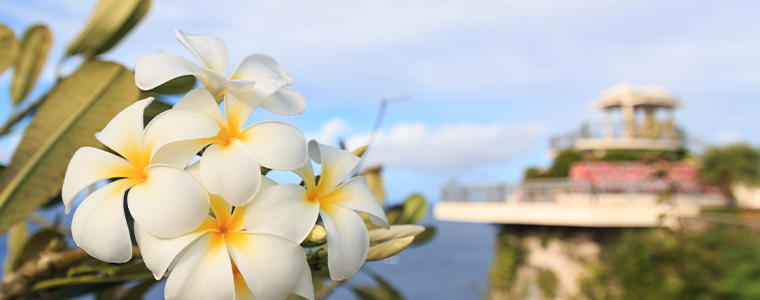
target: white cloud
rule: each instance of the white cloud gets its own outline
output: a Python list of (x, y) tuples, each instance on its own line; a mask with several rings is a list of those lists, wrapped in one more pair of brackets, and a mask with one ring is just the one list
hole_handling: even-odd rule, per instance
[[(421, 122), (397, 123), (388, 130), (380, 130), (375, 143), (369, 152), (365, 166), (381, 164), (427, 172), (452, 171), (467, 170), (475, 167), (504, 162), (514, 158), (527, 155), (536, 150), (539, 142), (544, 136), (544, 125), (536, 123), (518, 126), (507, 126), (501, 123), (493, 123), (489, 125), (466, 123), (444, 124), (434, 129)], [(367, 143), (368, 133), (355, 135), (348, 139), (347, 148), (352, 149)]]
[(306, 132), (305, 136), (307, 140), (315, 139), (319, 142), (324, 144), (333, 145), (338, 144), (338, 139), (344, 138), (344, 140), (351, 131), (351, 127), (341, 118), (335, 117), (322, 124), (320, 128), (319, 132)]

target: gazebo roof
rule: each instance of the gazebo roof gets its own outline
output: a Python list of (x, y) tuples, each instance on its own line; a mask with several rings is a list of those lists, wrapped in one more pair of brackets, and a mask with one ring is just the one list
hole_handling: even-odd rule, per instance
[(602, 98), (598, 99), (592, 106), (597, 109), (612, 107), (627, 106), (637, 106), (646, 105), (675, 108), (681, 106), (682, 104), (673, 93), (663, 88), (654, 85), (642, 86), (638, 86), (628, 83), (621, 83), (604, 92)]

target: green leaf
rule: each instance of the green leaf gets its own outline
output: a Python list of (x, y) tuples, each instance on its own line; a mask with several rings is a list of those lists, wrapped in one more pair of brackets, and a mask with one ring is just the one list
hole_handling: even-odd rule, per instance
[(397, 205), (385, 211), (389, 224), (392, 225), (402, 224), (404, 223), (399, 223), (399, 218), (402, 216), (403, 212), (403, 206), (401, 205)]
[(48, 28), (43, 25), (36, 25), (27, 30), (22, 40), (19, 54), (17, 58), (14, 75), (11, 87), (11, 100), (14, 105), (20, 103), (29, 93), (32, 89), (47, 57), (52, 41), (52, 36)]
[(425, 231), (417, 235), (411, 245), (412, 246), (418, 246), (426, 243), (434, 237), (436, 233), (436, 228), (432, 226), (425, 226)]
[(24, 219), (37, 207), (43, 204), (59, 192), (68, 163), (76, 150), (84, 146), (104, 148), (95, 138), (94, 134), (99, 131), (119, 112), (136, 101), (140, 90), (134, 85), (134, 75), (123, 66), (113, 63), (94, 60), (85, 62), (77, 71), (54, 87), (29, 126), (9, 165), (0, 178), (0, 234), (8, 230), (10, 226)]
[(360, 157), (362, 157), (364, 153), (365, 153), (368, 146), (366, 145), (359, 147), (356, 149), (352, 151), (352, 153)]
[(152, 90), (146, 91), (161, 94), (182, 94), (187, 92), (193, 89), (196, 83), (196, 78), (191, 75), (187, 75), (178, 77), (158, 86)]
[(119, 300), (138, 300), (143, 299), (143, 295), (154, 285), (159, 282), (154, 279), (150, 278), (151, 279), (146, 279), (141, 282), (133, 287), (126, 293), (121, 297), (120, 296)]
[(423, 196), (419, 195), (413, 195), (405, 200), (403, 207), (403, 212), (401, 216), (396, 220), (396, 224), (416, 224), (423, 220), (427, 216), (428, 212), (428, 205), (426, 201)]
[(172, 108), (172, 105), (166, 103), (161, 101), (153, 101), (145, 108), (143, 116), (144, 120), (144, 125), (146, 125), (155, 117), (159, 114), (163, 112)]
[(43, 294), (47, 295), (39, 299), (43, 300), (68, 300), (81, 295), (88, 294), (93, 292), (105, 290), (113, 288), (124, 283), (122, 282), (117, 282), (115, 283), (105, 283), (87, 284), (77, 285), (72, 287), (54, 290), (55, 291), (49, 292), (47, 291)]
[(6, 274), (14, 271), (18, 266), (17, 262), (19, 257), (24, 253), (23, 249), (27, 239), (27, 227), (25, 222), (21, 222), (11, 227), (7, 237), (7, 250), (4, 262), (3, 272)]
[(24, 244), (22, 252), (15, 261), (13, 266), (14, 270), (16, 269), (26, 262), (37, 257), (39, 253), (47, 249), (53, 240), (58, 240), (56, 248), (50, 250), (63, 250), (67, 247), (64, 236), (60, 233), (54, 230), (43, 230), (36, 233)]
[(148, 10), (150, 6), (150, 0), (100, 0), (97, 4), (86, 25), (75, 39), (69, 45), (66, 54), (69, 55), (81, 54), (87, 58), (93, 57), (111, 49), (116, 44), (141, 20)]
[(383, 180), (382, 173), (382, 167), (377, 167), (375, 168), (367, 169), (363, 171), (361, 175), (364, 176), (371, 191), (375, 197), (375, 198), (383, 207), (385, 197)]
[(116, 283), (121, 283), (138, 279), (152, 279), (153, 277), (152, 273), (142, 273), (138, 274), (134, 274), (111, 276), (102, 277), (97, 275), (90, 275), (78, 276), (70, 278), (62, 277), (50, 279), (38, 282), (32, 287), (32, 291), (38, 291), (47, 289), (76, 286), (80, 285), (91, 284)]
[(18, 41), (15, 36), (12, 30), (5, 26), (0, 23), (0, 74), (8, 67), (13, 64), (18, 54), (20, 46)]
[(380, 285), (379, 288), (386, 296), (384, 299), (393, 300), (405, 300), (404, 296), (393, 286), (379, 275), (374, 273), (370, 276)]
[(357, 287), (352, 288), (351, 290), (356, 297), (362, 300), (381, 300), (372, 295), (370, 291), (368, 291), (361, 287), (355, 286)]

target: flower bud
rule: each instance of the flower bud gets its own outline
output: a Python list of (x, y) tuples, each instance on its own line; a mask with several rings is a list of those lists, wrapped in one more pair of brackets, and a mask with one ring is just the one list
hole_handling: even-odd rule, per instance
[(368, 252), (366, 261), (378, 261), (396, 255), (402, 251), (414, 241), (414, 236), (408, 236), (406, 237), (400, 238), (387, 241), (371, 247)]
[(326, 233), (325, 228), (321, 225), (315, 225), (307, 237), (308, 240), (315, 243), (320, 244), (325, 242), (326, 240)]
[(400, 238), (405, 237), (410, 237), (416, 236), (424, 231), (425, 227), (417, 225), (392, 225), (389, 230), (383, 229), (374, 229), (368, 231), (370, 240), (372, 242), (382, 242)]

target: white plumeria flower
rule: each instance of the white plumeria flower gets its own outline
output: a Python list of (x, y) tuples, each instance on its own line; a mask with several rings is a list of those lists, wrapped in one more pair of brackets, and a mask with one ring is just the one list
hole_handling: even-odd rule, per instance
[(299, 243), (305, 239), (320, 215), (327, 233), (328, 263), (331, 279), (342, 280), (350, 277), (360, 269), (366, 259), (369, 248), (369, 236), (363, 220), (354, 210), (368, 213), (371, 222), (388, 230), (389, 226), (385, 213), (367, 185), (366, 177), (360, 176), (342, 182), (358, 165), (359, 157), (347, 151), (324, 145), (312, 140), (309, 144), (309, 157), (322, 165), (321, 175), (317, 183), (310, 161), (295, 171), (304, 181), (306, 188), (293, 184), (284, 184), (273, 187), (259, 193), (247, 207), (244, 220), (246, 228), (250, 230), (279, 234)]
[(282, 115), (296, 115), (302, 113), (305, 108), (305, 102), (303, 96), (287, 86), (291, 85), (295, 82), (274, 59), (262, 54), (252, 54), (243, 59), (228, 78), (225, 77), (228, 61), (226, 44), (220, 39), (213, 36), (186, 34), (175, 28), (175, 37), (194, 54), (203, 66), (199, 67), (189, 60), (180, 56), (169, 53), (157, 53), (146, 56), (137, 61), (135, 69), (136, 86), (144, 90), (150, 90), (172, 79), (182, 76), (191, 75), (197, 78), (212, 94), (217, 102), (221, 102), (225, 94), (236, 94), (238, 99), (247, 102), (252, 102), (251, 107), (259, 106), (274, 113)]
[[(210, 195), (212, 210), (216, 218), (208, 216), (203, 224), (194, 231), (173, 239), (155, 238), (136, 224), (135, 235), (146, 265), (153, 273), (157, 281), (168, 275), (164, 294), (166, 299), (250, 299), (255, 300), (284, 299), (292, 293), (310, 299), (314, 299), (314, 294), (310, 269), (307, 263), (304, 250), (297, 243), (277, 235), (246, 230), (243, 223), (244, 207), (233, 207), (217, 195)], [(277, 185), (272, 179), (265, 178), (262, 184), (262, 189)], [(197, 177), (197, 164), (188, 169), (194, 168)], [(262, 222), (266, 220), (252, 220), (252, 222)]]
[[(222, 112), (209, 91), (202, 87), (189, 92), (175, 104), (174, 109), (189, 109), (201, 112), (217, 121), (213, 126), (221, 128), (218, 135), (202, 142), (210, 145), (204, 152), (200, 161), (200, 178), (209, 193), (219, 195), (232, 205), (240, 206), (249, 202), (258, 191), (261, 180), (260, 165), (277, 170), (293, 170), (302, 166), (308, 159), (306, 140), (301, 131), (289, 124), (277, 121), (261, 121), (244, 128), (242, 127), (255, 108), (248, 105), (238, 99), (235, 94), (226, 94), (224, 103), (225, 116)], [(192, 149), (197, 149), (198, 145), (192, 142), (185, 142), (176, 146), (186, 145)]]
[(143, 129), (143, 109), (154, 99), (148, 98), (137, 102), (117, 114), (95, 137), (122, 157), (89, 146), (78, 149), (72, 158), (66, 172), (62, 190), (62, 198), (66, 208), (66, 214), (70, 211), (73, 199), (83, 189), (101, 180), (119, 178), (89, 195), (75, 212), (72, 224), (73, 237), (78, 246), (94, 257), (107, 262), (127, 262), (131, 257), (131, 242), (123, 205), (125, 193), (129, 190), (127, 202), (129, 210), (136, 223), (153, 235), (169, 238), (184, 234), (198, 227), (208, 215), (209, 198), (201, 182), (182, 169), (199, 149), (179, 151), (172, 150), (173, 144), (212, 137), (218, 133), (219, 129), (214, 120), (203, 114), (187, 109), (172, 110), (158, 115)]

